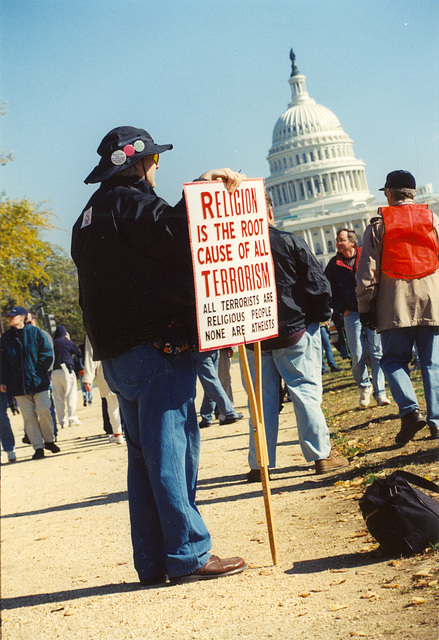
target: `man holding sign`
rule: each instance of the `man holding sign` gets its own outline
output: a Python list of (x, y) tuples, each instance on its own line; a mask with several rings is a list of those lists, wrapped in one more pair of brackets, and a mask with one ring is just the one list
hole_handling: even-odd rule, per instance
[[(185, 200), (172, 207), (156, 195), (154, 189), (160, 154), (172, 148), (172, 144), (158, 145), (145, 130), (132, 127), (117, 127), (105, 136), (97, 150), (102, 159), (84, 182), (102, 184), (91, 198), (73, 228), (72, 256), (78, 269), (80, 297), (85, 329), (93, 348), (94, 358), (102, 361), (105, 378), (111, 390), (117, 393), (125, 420), (128, 452), (128, 492), (135, 568), (143, 585), (164, 584), (168, 576), (173, 583), (212, 578), (238, 573), (245, 568), (244, 559), (236, 557), (223, 560), (210, 554), (210, 535), (195, 503), (200, 437), (194, 405), (196, 378), (193, 355), (196, 341), (196, 323), (193, 276)], [(202, 180), (222, 180), (231, 195), (239, 186), (243, 176), (228, 169), (218, 169), (202, 174)]]
[[(279, 328), (278, 337), (261, 342), (262, 360), (262, 378), (263, 408), (270, 468), (276, 465), (276, 452), (279, 418), (279, 386), (282, 378), (285, 382), (295, 410), (299, 440), (303, 455), (308, 462), (314, 461), (316, 474), (325, 473), (339, 469), (347, 465), (347, 459), (335, 456), (331, 451), (329, 432), (321, 407), (322, 395), (321, 364), (321, 342), (319, 322), (330, 318), (331, 288), (319, 264), (302, 238), (274, 227), (271, 197), (267, 195), (267, 210), (270, 227), (270, 245), (274, 264), (277, 293)], [(249, 472), (246, 479), (250, 482), (260, 481), (260, 472), (257, 463), (253, 434), (252, 420), (250, 420)], [(246, 348), (250, 367), (254, 372), (254, 360), (251, 348)]]

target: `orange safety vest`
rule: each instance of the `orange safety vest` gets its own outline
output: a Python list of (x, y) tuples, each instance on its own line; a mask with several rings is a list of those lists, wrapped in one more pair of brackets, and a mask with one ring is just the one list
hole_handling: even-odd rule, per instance
[(379, 211), (383, 216), (385, 229), (383, 239), (383, 245), (381, 267), (381, 271), (394, 278), (411, 279), (422, 278), (436, 271), (439, 267), (438, 255), (439, 251), (439, 241), (433, 226), (433, 215), (426, 204), (408, 204), (398, 206), (382, 207)]

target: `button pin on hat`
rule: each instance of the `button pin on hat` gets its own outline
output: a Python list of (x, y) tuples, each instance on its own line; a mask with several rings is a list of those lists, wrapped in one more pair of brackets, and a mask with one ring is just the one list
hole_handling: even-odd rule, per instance
[(115, 165), (121, 165), (125, 163), (127, 158), (127, 157), (126, 153), (122, 150), (115, 150), (111, 155), (111, 162)]

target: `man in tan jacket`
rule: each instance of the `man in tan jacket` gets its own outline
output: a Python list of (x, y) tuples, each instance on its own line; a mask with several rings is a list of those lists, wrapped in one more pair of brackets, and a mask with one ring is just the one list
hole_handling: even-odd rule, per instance
[[(383, 355), (381, 363), (394, 398), (398, 405), (401, 419), (401, 428), (394, 441), (403, 446), (428, 424), (432, 438), (439, 438), (439, 239), (439, 218), (424, 205), (414, 203), (416, 183), (412, 174), (402, 169), (388, 173), (384, 189), (389, 206), (379, 208), (377, 217), (373, 218), (365, 231), (362, 252), (358, 266), (356, 291), (361, 322), (368, 327), (375, 327), (382, 337)], [(424, 387), (426, 407), (426, 420), (422, 414), (410, 378), (409, 366), (415, 344), (418, 352)]]

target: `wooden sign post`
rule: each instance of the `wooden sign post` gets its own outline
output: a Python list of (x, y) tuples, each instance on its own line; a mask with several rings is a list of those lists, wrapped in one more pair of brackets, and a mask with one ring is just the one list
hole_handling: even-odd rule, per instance
[(241, 364), (249, 400), (252, 419), (255, 448), (257, 463), (260, 470), (268, 533), (273, 564), (277, 566), (278, 562), (277, 544), (273, 519), (270, 487), (268, 467), (268, 456), (264, 420), (263, 421), (262, 388), (261, 352), (260, 341), (254, 344), (255, 366), (255, 388), (253, 388), (253, 383), (250, 373), (246, 351), (244, 345), (238, 345)]

